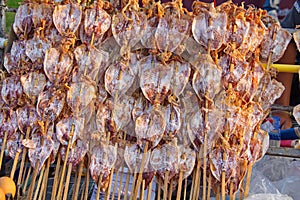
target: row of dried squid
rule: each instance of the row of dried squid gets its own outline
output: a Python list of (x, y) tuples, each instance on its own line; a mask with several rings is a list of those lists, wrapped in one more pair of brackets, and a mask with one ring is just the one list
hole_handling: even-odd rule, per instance
[[(30, 0), (23, 3), (18, 9), (13, 27), (18, 39), (13, 42), (10, 52), (5, 55), (4, 66), (6, 70), (1, 86), (0, 136), (3, 140), (3, 145), (15, 161), (14, 166), (20, 161), (21, 174), (18, 178), (18, 185), (24, 187), (24, 176), (22, 172), (27, 156), (33, 169), (33, 181), (27, 194), (30, 199), (33, 195), (33, 190), (36, 176), (40, 172), (44, 173), (43, 183), (47, 184), (50, 163), (57, 163), (55, 180), (60, 180), (53, 188), (51, 199), (62, 198), (62, 191), (65, 184), (64, 199), (68, 194), (68, 183), (72, 169), (82, 171), (83, 165), (97, 184), (100, 191), (112, 192), (110, 187), (113, 174), (128, 168), (136, 183), (132, 190), (132, 198), (136, 198), (140, 187), (146, 188), (152, 184), (153, 176), (164, 190), (163, 199), (178, 186), (180, 191), (182, 182), (193, 173), (193, 189), (191, 194), (195, 200), (200, 194), (200, 175), (202, 170), (203, 178), (203, 200), (212, 186), (213, 192), (221, 191), (223, 197), (227, 194), (233, 195), (239, 190), (249, 167), (264, 155), (267, 146), (268, 134), (260, 129), (260, 124), (269, 111), (270, 106), (280, 96), (284, 89), (283, 85), (274, 79), (276, 73), (270, 69), (270, 64), (278, 60), (283, 54), (291, 38), (290, 34), (281, 28), (279, 24), (263, 11), (252, 7), (246, 8), (227, 2), (215, 7), (211, 4), (195, 2), (192, 12), (187, 11), (180, 0), (162, 4), (154, 1), (144, 1), (141, 7), (136, 0), (122, 1), (120, 6), (99, 0), (90, 2), (83, 1), (41, 2)], [(43, 195), (47, 187), (43, 186), (34, 193)], [(65, 182), (66, 165), (68, 165), (68, 175)], [(267, 68), (262, 67), (261, 62), (267, 62)]]

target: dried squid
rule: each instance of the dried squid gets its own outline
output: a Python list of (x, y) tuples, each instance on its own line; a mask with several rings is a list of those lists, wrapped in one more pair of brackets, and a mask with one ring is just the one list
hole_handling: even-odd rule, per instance
[(76, 3), (71, 3), (70, 1), (70, 3), (63, 5), (56, 5), (53, 14), (53, 21), (56, 28), (62, 36), (63, 35), (74, 34), (78, 29), (81, 21), (82, 15), (82, 10), (80, 6)]

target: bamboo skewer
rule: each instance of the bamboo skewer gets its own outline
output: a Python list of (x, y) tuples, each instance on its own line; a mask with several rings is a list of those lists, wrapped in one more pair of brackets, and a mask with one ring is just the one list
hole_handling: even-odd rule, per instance
[[(114, 181), (114, 185), (112, 195), (113, 193), (112, 198), (112, 200), (114, 200), (114, 194), (116, 194), (118, 179), (119, 181), (119, 171), (121, 170), (117, 170), (115, 177), (116, 177)], [(119, 182), (119, 185), (121, 185), (121, 182)]]
[(139, 199), (143, 200), (144, 199), (144, 195), (145, 191), (144, 193), (145, 185), (145, 180), (143, 180), (142, 183), (142, 187), (140, 191), (140, 198)]
[[(204, 133), (203, 154), (203, 186), (202, 199), (205, 200), (206, 198), (206, 181), (207, 183), (206, 177), (207, 173), (206, 175), (207, 162), (206, 158), (207, 154), (207, 141), (208, 143), (207, 135), (208, 133), (206, 128), (204, 129)], [(209, 100), (207, 98), (209, 94), (208, 95), (208, 91), (206, 91), (205, 96), (205, 108), (204, 123), (207, 124), (208, 122), (208, 115), (207, 111), (208, 107), (208, 102)], [(207, 54), (210, 55), (211, 49), (211, 41), (209, 38), (208, 43), (208, 45)], [(212, 20), (209, 16), (208, 23), (210, 27), (212, 24)], [(196, 199), (198, 199), (199, 192), (197, 192)], [(210, 5), (210, 10), (212, 9), (212, 5)], [(199, 189), (200, 191), (200, 186)]]
[(201, 171), (200, 166), (201, 166), (200, 153), (201, 152), (200, 150), (198, 157), (197, 165), (195, 173), (196, 173), (194, 181), (193, 190), (191, 192), (191, 198), (189, 199), (195, 200), (197, 198), (200, 188), (199, 182), (201, 174), (200, 169)]
[[(14, 176), (17, 166), (19, 159), (20, 151), (17, 151), (14, 159), (13, 164), (10, 175), (10, 178), (13, 179), (14, 177)], [(20, 139), (20, 141), (22, 141), (24, 136), (22, 135), (24, 134), (21, 134)]]
[(179, 175), (178, 186), (176, 200), (180, 200), (181, 199), (181, 195), (182, 185), (183, 172), (181, 169)]
[(183, 200), (186, 200), (187, 188), (187, 179), (186, 177), (185, 182), (184, 189)]
[(6, 146), (5, 148), (6, 144), (8, 135), (9, 134), (5, 131), (3, 140), (1, 149), (0, 158), (0, 170), (1, 170), (3, 159), (5, 150)]
[[(110, 196), (111, 187), (114, 173), (114, 166), (113, 166), (110, 171), (109, 182), (107, 190), (105, 196), (106, 194), (105, 199), (108, 200), (109, 200)], [(109, 131), (106, 139), (106, 144), (109, 145), (110, 137), (111, 133)], [(115, 146), (117, 149), (117, 145), (118, 145), (116, 142)], [(106, 153), (105, 155), (107, 156)]]
[(36, 200), (39, 193), (40, 187), (44, 176), (45, 166), (44, 164), (42, 168), (43, 169), (41, 169), (37, 184), (35, 190), (35, 192), (33, 200)]
[(207, 194), (207, 200), (210, 200), (211, 192), (211, 187), (212, 175), (213, 174), (209, 173), (208, 181)]
[[(208, 143), (207, 134), (208, 134), (207, 131), (205, 131), (204, 142), (203, 146), (204, 144), (203, 160), (203, 188), (202, 199), (206, 200), (206, 189), (207, 189), (206, 187), (207, 183), (206, 179), (207, 173), (206, 174), (207, 168), (207, 158), (206, 160), (207, 152), (207, 141)], [(208, 120), (207, 112), (205, 112), (205, 122), (209, 121)], [(207, 101), (209, 100), (205, 100), (205, 105), (206, 103), (205, 107), (208, 108), (208, 103)], [(199, 192), (197, 192), (197, 198), (195, 199), (198, 199), (198, 196)], [(199, 189), (200, 191), (200, 186)]]
[(66, 200), (68, 195), (69, 189), (70, 180), (72, 169), (72, 163), (70, 162), (68, 166), (67, 177), (66, 176), (65, 186), (63, 198), (63, 200)]
[(201, 189), (200, 186), (200, 182), (201, 172), (201, 168), (199, 171), (199, 176), (198, 174), (199, 177), (195, 180), (197, 180), (196, 185), (196, 189), (195, 187), (196, 191), (194, 199), (197, 200), (199, 198), (200, 190)]
[(217, 186), (216, 199), (216, 200), (220, 200), (220, 186)]
[(253, 163), (250, 163), (247, 170), (248, 170), (246, 179), (246, 183), (244, 195), (244, 198), (247, 198), (249, 194), (250, 185), (252, 172), (253, 167)]
[(100, 195), (101, 188), (101, 184), (103, 175), (103, 173), (101, 173), (98, 179), (97, 190), (96, 195), (96, 199), (99, 199)]
[[(117, 200), (120, 200), (121, 196), (122, 186), (123, 188), (123, 183), (124, 167), (125, 161), (123, 161), (121, 167), (118, 171), (118, 174), (121, 168), (120, 178), (118, 191), (118, 195)], [(123, 141), (127, 140), (126, 139), (126, 133), (124, 133), (123, 137)], [(118, 177), (117, 175), (116, 177)]]
[(236, 193), (233, 193), (232, 199), (235, 200), (236, 200)]
[(241, 183), (240, 194), (239, 195), (239, 199), (242, 200), (243, 198), (244, 189), (243, 191), (244, 184), (244, 179)]
[(65, 158), (63, 165), (62, 172), (59, 185), (58, 191), (58, 195), (57, 199), (61, 199), (62, 192), (63, 188), (63, 184), (65, 176), (65, 172), (68, 158), (69, 157), (69, 153), (71, 145), (74, 132), (75, 126), (73, 123), (71, 127), (70, 137), (67, 148)]
[(71, 194), (70, 193), (71, 199), (74, 199), (75, 193), (75, 188), (77, 183), (78, 177), (79, 164), (76, 168), (76, 169), (74, 173), (74, 177), (72, 187), (70, 189), (72, 193)]
[[(196, 177), (196, 170), (194, 167), (192, 178), (192, 183), (190, 193), (189, 200), (193, 200), (193, 191), (195, 187), (195, 183), (196, 179), (195, 181)], [(197, 164), (198, 166), (198, 163)]]
[(152, 189), (153, 179), (152, 179), (149, 185), (148, 190), (147, 196), (147, 200), (150, 200), (151, 199)]
[(78, 194), (81, 181), (81, 179), (83, 168), (84, 163), (85, 162), (81, 161), (78, 172), (78, 176), (76, 182), (75, 190), (74, 193), (74, 197), (71, 199), (77, 200), (78, 198)]
[(112, 182), (114, 171), (114, 167), (112, 168), (110, 173), (112, 173), (110, 175), (108, 188), (106, 194), (106, 200), (109, 200), (110, 196), (110, 194)]
[(157, 200), (160, 200), (161, 192), (161, 184), (162, 183), (158, 182), (158, 187)]
[(32, 179), (29, 190), (28, 199), (32, 199), (33, 192), (34, 190), (36, 180), (39, 170), (40, 164), (40, 160), (37, 160), (37, 161), (34, 172), (33, 173)]
[(137, 173), (135, 171), (134, 173), (132, 185), (132, 190), (130, 196), (130, 200), (133, 200), (134, 193), (134, 189), (136, 184), (137, 179), (136, 181), (137, 177)]
[(164, 182), (164, 189), (163, 196), (163, 200), (167, 200), (168, 188), (168, 184), (169, 180), (168, 182), (169, 176), (170, 171), (168, 169), (165, 173)]
[[(89, 183), (90, 179), (89, 181), (90, 177), (90, 172), (88, 167), (87, 166), (86, 174), (85, 185), (84, 200), (87, 200), (88, 199), (88, 195)], [(89, 156), (88, 159), (88, 165), (89, 167), (90, 160)]]
[(117, 200), (120, 200), (121, 196), (122, 186), (123, 188), (123, 182), (124, 168), (124, 161), (122, 165), (121, 172), (122, 172), (120, 176), (120, 182), (118, 192), (118, 196)]
[(172, 182), (173, 182), (171, 179), (169, 186), (168, 196), (169, 194), (168, 199), (168, 200), (172, 200), (172, 191), (173, 193)]
[(148, 148), (148, 142), (146, 142), (144, 153), (143, 155), (141, 164), (138, 178), (135, 190), (134, 191), (134, 196), (133, 196), (135, 200), (137, 198), (137, 194), (140, 187), (142, 176), (143, 172), (146, 159)]
[(226, 175), (224, 171), (222, 171), (221, 180), (221, 194), (222, 200), (225, 200), (226, 194), (225, 188), (226, 184), (225, 181)]
[[(24, 148), (23, 151), (22, 157), (20, 165), (19, 174), (17, 182), (17, 185), (22, 185), (23, 182), (22, 181), (23, 170), (24, 168), (27, 151), (27, 148)], [(25, 138), (28, 139), (31, 131), (30, 127), (27, 127), (26, 131), (26, 135)]]
[(230, 184), (230, 195), (229, 193), (230, 197), (230, 200), (234, 200), (233, 195), (233, 188), (234, 186), (232, 181)]
[(48, 179), (49, 175), (49, 171), (51, 160), (49, 157), (47, 161), (46, 170), (44, 176), (44, 180), (42, 184), (41, 190), (41, 194), (39, 200), (41, 199), (44, 200), (46, 199), (47, 191)]
[(128, 173), (126, 179), (125, 189), (124, 200), (127, 200), (129, 188), (130, 176), (131, 178), (131, 173)]
[(23, 196), (21, 193), (21, 187), (22, 186), (18, 185), (16, 187), (17, 191), (16, 189), (16, 199), (19, 200), (21, 196)]
[(24, 187), (22, 193), (25, 194), (27, 187), (28, 181), (31, 173), (32, 167), (30, 166), (28, 170), (24, 185)]
[[(84, 190), (82, 189), (82, 191), (80, 199), (81, 200), (85, 199), (84, 198)], [(87, 178), (85, 178), (82, 188), (86, 188), (85, 187), (86, 183), (85, 184), (86, 179)]]
[(56, 196), (56, 192), (58, 183), (58, 179), (60, 170), (60, 166), (61, 158), (60, 153), (58, 153), (57, 162), (55, 172), (53, 183), (52, 189), (51, 200), (54, 200)]
[(137, 172), (137, 167), (136, 165), (135, 170), (133, 173), (134, 173), (132, 185), (130, 196), (130, 198), (128, 199), (133, 200), (134, 192), (135, 187), (137, 179), (136, 181), (137, 177), (137, 175), (136, 170)]

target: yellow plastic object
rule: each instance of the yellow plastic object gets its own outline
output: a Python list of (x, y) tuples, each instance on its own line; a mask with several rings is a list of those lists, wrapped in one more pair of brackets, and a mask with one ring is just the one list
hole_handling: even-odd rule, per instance
[[(272, 67), (276, 68), (279, 72), (285, 72), (294, 73), (298, 73), (299, 69), (300, 69), (300, 65), (296, 65), (284, 64), (271, 64), (271, 68)], [(262, 65), (265, 67), (268, 65), (264, 63)]]

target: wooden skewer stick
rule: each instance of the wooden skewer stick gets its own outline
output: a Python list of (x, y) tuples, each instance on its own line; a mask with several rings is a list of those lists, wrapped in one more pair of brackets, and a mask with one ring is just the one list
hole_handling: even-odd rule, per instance
[(51, 200), (54, 200), (56, 196), (56, 194), (58, 183), (60, 168), (61, 157), (60, 153), (58, 153), (57, 162), (55, 172), (53, 183), (52, 189)]
[(45, 166), (44, 164), (42, 168), (43, 169), (41, 169), (37, 184), (35, 190), (35, 192), (33, 200), (36, 200), (39, 193), (40, 187), (44, 176)]
[(172, 185), (173, 183), (172, 182), (174, 181), (170, 180), (169, 187), (168, 196), (169, 194), (168, 199), (168, 200), (172, 200), (172, 195), (173, 189)]
[(75, 172), (74, 173), (74, 177), (72, 187), (70, 189), (72, 193), (71, 194), (71, 199), (74, 199), (75, 193), (75, 189), (77, 182), (78, 178), (78, 174), (79, 164), (76, 168)]
[[(207, 144), (208, 140), (207, 137), (208, 132), (206, 128), (205, 129), (204, 132), (203, 155), (203, 184), (202, 199), (205, 200), (206, 198), (206, 185), (207, 181), (206, 179), (207, 173), (206, 175), (207, 161), (206, 157), (207, 155)], [(205, 111), (204, 120), (205, 124), (209, 123), (208, 122), (208, 115), (207, 111), (208, 107), (208, 101), (210, 101), (206, 98), (209, 96), (209, 92), (207, 90), (205, 93), (205, 106), (206, 110)], [(211, 41), (209, 38), (208, 43), (208, 45), (207, 54), (210, 55), (211, 49)], [(213, 25), (212, 24), (212, 20), (210, 16), (208, 20), (209, 26)], [(197, 200), (198, 198), (199, 192), (197, 192), (197, 196), (196, 194)], [(212, 5), (210, 5), (210, 10), (212, 9)], [(200, 191), (200, 186), (199, 189)], [(206, 124), (205, 126), (206, 127)]]
[(220, 186), (217, 186), (216, 196), (216, 200), (220, 200)]
[[(88, 198), (88, 193), (89, 185), (90, 179), (89, 181), (90, 177), (90, 173), (89, 168), (90, 167), (87, 167), (86, 174), (85, 185), (84, 200), (87, 200)], [(89, 166), (90, 160), (89, 156), (88, 159), (88, 166)]]
[(58, 191), (58, 195), (57, 199), (61, 199), (62, 192), (64, 184), (63, 183), (64, 181), (66, 168), (67, 162), (69, 155), (70, 148), (72, 143), (72, 139), (74, 134), (75, 125), (73, 123), (71, 127), (70, 137), (66, 151), (65, 159), (63, 165), (62, 172), (59, 185)]
[[(82, 191), (80, 199), (81, 200), (85, 199), (84, 198), (84, 190), (82, 189)], [(86, 182), (85, 184), (86, 178), (86, 176), (83, 184), (82, 187), (83, 188), (85, 188)]]
[(198, 200), (200, 192), (200, 183), (201, 171), (201, 167), (199, 170), (199, 173), (196, 180), (197, 180), (196, 185), (196, 189), (195, 187), (196, 191), (195, 200)]
[(210, 200), (211, 192), (211, 186), (212, 176), (210, 172), (209, 175), (208, 180), (207, 195), (207, 200)]
[(149, 185), (148, 190), (147, 196), (147, 200), (151, 200), (152, 188), (153, 183), (153, 179), (152, 179)]
[(31, 173), (32, 167), (30, 166), (28, 170), (24, 185), (22, 193), (25, 194), (27, 187), (28, 181)]
[(232, 181), (230, 184), (230, 190), (229, 194), (230, 196), (230, 200), (234, 200), (233, 197), (233, 191), (234, 187), (233, 189), (234, 186)]
[(244, 179), (241, 183), (240, 191), (239, 198), (241, 200), (243, 199), (244, 193), (243, 186), (244, 188)]
[[(105, 199), (108, 200), (109, 200), (110, 196), (111, 187), (114, 173), (114, 166), (113, 166), (110, 171), (109, 182), (107, 190), (105, 196), (106, 194)], [(106, 139), (106, 144), (109, 145), (110, 137), (111, 133), (109, 131)], [(116, 149), (118, 145), (118, 144), (116, 142), (115, 147)], [(103, 158), (106, 160), (106, 157)]]
[[(20, 151), (17, 151), (14, 159), (13, 164), (10, 175), (10, 178), (13, 179), (14, 177), (14, 176), (17, 166), (19, 159)], [(22, 135), (24, 134), (21, 134), (20, 139), (20, 141), (22, 141), (24, 136)]]
[(81, 181), (81, 179), (83, 168), (84, 163), (85, 162), (81, 161), (78, 172), (78, 175), (75, 188), (74, 197), (71, 199), (77, 200), (78, 198), (78, 194)]
[(63, 200), (66, 200), (68, 195), (69, 189), (70, 180), (72, 169), (72, 163), (70, 162), (68, 166), (67, 177), (66, 176), (65, 186), (63, 198)]
[(221, 180), (221, 192), (222, 200), (225, 200), (226, 194), (225, 188), (226, 184), (225, 181), (226, 175), (224, 171), (222, 171)]
[(139, 199), (143, 200), (144, 198), (145, 182), (145, 180), (143, 180), (142, 183), (142, 187), (140, 191), (140, 198)]
[[(118, 180), (119, 180), (119, 171), (121, 170), (118, 169), (115, 176), (116, 177), (114, 181), (114, 185), (112, 195), (112, 200), (114, 200), (114, 197), (116, 193)], [(122, 185), (120, 181), (119, 184), (120, 185)]]
[[(226, 188), (226, 174), (225, 170), (222, 170), (221, 177), (221, 194), (222, 200), (225, 199), (226, 193), (225, 186)], [(224, 161), (224, 164), (227, 159), (227, 155), (225, 151), (224, 150), (222, 157), (223, 163)], [(225, 130), (224, 133), (224, 135), (225, 139), (229, 138), (229, 130)], [(225, 117), (227, 120), (230, 116), (230, 115), (229, 111), (227, 111)], [(232, 89), (232, 83), (229, 83), (229, 89), (228, 89), (231, 93)], [(233, 64), (230, 64), (230, 70), (232, 73), (234, 66)]]
[(102, 179), (103, 175), (103, 173), (101, 173), (98, 179), (97, 189), (96, 198), (98, 200), (100, 196), (101, 186)]
[(111, 170), (110, 175), (108, 188), (106, 194), (106, 200), (109, 200), (110, 196), (110, 194), (112, 182), (114, 171), (114, 166)]
[[(207, 179), (206, 181), (207, 172), (206, 174), (207, 168), (207, 158), (206, 160), (207, 152), (207, 145), (208, 141), (207, 130), (205, 130), (204, 142), (203, 147), (204, 145), (203, 158), (203, 188), (202, 199), (206, 200)], [(205, 122), (208, 122), (208, 115), (206, 111), (205, 114), (205, 119), (204, 117)], [(208, 108), (208, 100), (205, 100), (206, 108)], [(197, 192), (197, 197), (199, 193), (200, 192)], [(200, 191), (200, 186), (199, 189)]]
[(187, 188), (187, 177), (185, 180), (184, 192), (183, 196), (183, 200), (186, 200)]
[[(86, 181), (88, 181), (86, 179), (87, 175), (86, 177), (87, 173), (87, 170), (89, 169), (85, 168), (86, 170), (84, 174), (83, 172), (84, 178), (84, 180), (82, 186), (80, 186), (81, 188), (81, 192), (82, 190), (80, 198), (78, 199), (83, 200), (84, 198), (84, 194), (85, 196), (84, 191), (85, 193), (84, 189), (86, 185)], [(80, 189), (79, 190), (80, 192)]]
[[(22, 157), (20, 165), (19, 173), (17, 183), (17, 185), (21, 185), (23, 183), (22, 180), (23, 171), (25, 163), (26, 156), (27, 152), (27, 148), (24, 148), (23, 151)], [(26, 130), (26, 134), (25, 138), (28, 139), (31, 131), (31, 128), (29, 127), (28, 126)]]
[(236, 193), (233, 193), (232, 199), (235, 200), (236, 200)]
[(200, 190), (200, 186), (199, 181), (200, 183), (201, 170), (201, 166), (200, 168), (201, 164), (200, 156), (201, 150), (199, 153), (197, 164), (196, 170), (196, 174), (194, 182), (193, 191), (191, 191), (192, 197), (193, 200), (197, 200), (196, 199)]
[(244, 198), (247, 198), (249, 195), (249, 193), (251, 178), (253, 166), (253, 163), (250, 163), (248, 166), (248, 170), (247, 174), (246, 183), (244, 195)]
[(126, 179), (125, 189), (124, 200), (127, 200), (129, 188), (130, 176), (131, 178), (131, 173), (128, 173)]
[(44, 200), (46, 199), (47, 191), (48, 180), (49, 174), (49, 170), (51, 162), (51, 160), (52, 159), (48, 158), (46, 166), (46, 170), (45, 171), (43, 180), (44, 180), (42, 184), (41, 190), (41, 194), (39, 200)]
[(120, 182), (118, 192), (118, 196), (117, 200), (120, 200), (121, 196), (122, 186), (123, 188), (123, 183), (124, 169), (124, 162), (123, 162), (121, 170), (120, 180), (119, 184)]
[(157, 200), (160, 200), (161, 192), (161, 184), (162, 183), (158, 182), (158, 189), (157, 196)]
[(9, 134), (5, 131), (3, 140), (1, 149), (0, 158), (0, 169), (1, 171), (2, 163), (3, 159), (6, 146), (7, 139), (8, 135)]
[[(125, 161), (123, 160), (121, 167), (120, 178), (118, 191), (118, 195), (117, 199), (120, 200), (121, 196), (121, 192), (123, 187), (123, 183), (124, 167)], [(123, 141), (126, 141), (126, 133), (124, 133), (123, 136)], [(118, 172), (118, 174), (120, 170), (119, 168)], [(116, 181), (115, 184), (116, 186)]]
[(167, 200), (168, 189), (169, 175), (170, 171), (168, 169), (165, 173), (164, 182), (164, 187), (163, 200)]
[(133, 173), (134, 173), (132, 185), (130, 196), (130, 200), (133, 200), (134, 192), (135, 187), (137, 179), (137, 172), (136, 174), (137, 170), (137, 166), (136, 165), (135, 170)]
[(139, 174), (136, 186), (134, 192), (134, 196), (133, 194), (134, 199), (137, 199), (137, 194), (140, 187), (140, 186), (142, 179), (142, 175), (144, 170), (146, 158), (147, 156), (148, 147), (148, 143), (147, 141), (145, 147), (144, 152), (141, 163), (140, 168)]
[(133, 200), (134, 193), (134, 189), (136, 184), (137, 178), (137, 174), (135, 170), (134, 174), (133, 179), (131, 192), (130, 196), (130, 200)]
[(40, 164), (40, 160), (37, 160), (36, 165), (34, 170), (32, 179), (29, 190), (28, 199), (32, 199), (32, 197), (35, 185), (36, 180), (39, 170)]
[[(244, 194), (244, 198), (247, 198), (249, 195), (249, 193), (251, 178), (253, 166), (253, 162), (250, 162), (250, 163), (247, 168), (247, 173), (246, 184)], [(257, 137), (258, 132), (256, 131), (255, 130), (253, 137), (255, 140)], [(270, 56), (272, 56), (272, 51), (271, 54)]]
[(189, 200), (193, 200), (193, 191), (195, 187), (196, 172), (196, 170), (194, 167), (192, 178), (192, 183), (190, 192), (189, 196), (190, 194), (189, 199)]
[(184, 171), (180, 170), (178, 184), (177, 193), (176, 200), (180, 200), (181, 198), (182, 183), (183, 179), (182, 181), (183, 177), (183, 172)]

